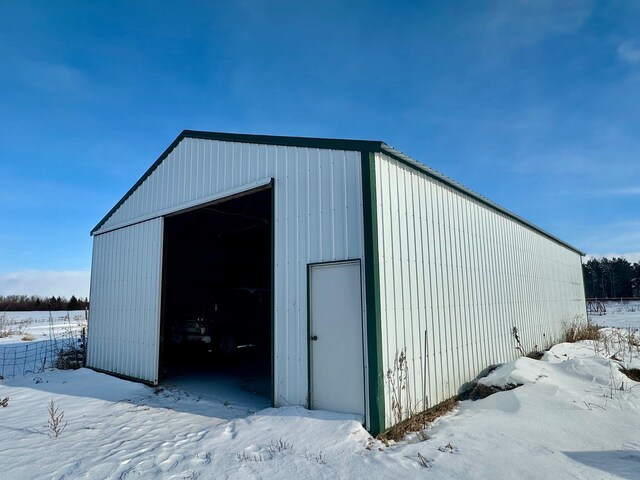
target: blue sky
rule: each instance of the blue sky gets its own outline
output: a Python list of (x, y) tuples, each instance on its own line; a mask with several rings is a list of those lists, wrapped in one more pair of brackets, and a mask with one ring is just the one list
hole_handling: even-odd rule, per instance
[(521, 0), (439, 2), (331, 2), (227, 1), (138, 2), (23, 1), (0, 3), (0, 293), (87, 295), (91, 253), (90, 230), (183, 129), (382, 140), (495, 201), (590, 254), (640, 256), (640, 2)]

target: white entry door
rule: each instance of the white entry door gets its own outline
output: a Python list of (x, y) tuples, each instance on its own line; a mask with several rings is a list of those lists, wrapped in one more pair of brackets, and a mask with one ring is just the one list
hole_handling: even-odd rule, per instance
[(312, 265), (309, 267), (310, 317), (309, 327), (310, 341), (310, 408), (365, 415), (365, 408), (363, 336), (361, 273), (359, 261), (352, 261)]

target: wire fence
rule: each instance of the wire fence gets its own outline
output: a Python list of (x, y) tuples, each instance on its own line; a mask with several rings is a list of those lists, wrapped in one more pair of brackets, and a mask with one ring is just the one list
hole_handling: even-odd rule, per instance
[(62, 369), (78, 368), (84, 365), (86, 346), (86, 331), (84, 327), (80, 329), (65, 328), (59, 329), (51, 325), (46, 339), (4, 345), (0, 344), (0, 377), (5, 379), (39, 373), (57, 368)]

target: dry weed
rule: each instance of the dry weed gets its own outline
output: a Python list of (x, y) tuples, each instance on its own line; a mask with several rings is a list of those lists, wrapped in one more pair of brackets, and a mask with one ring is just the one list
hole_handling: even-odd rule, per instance
[(421, 431), (430, 423), (434, 421), (438, 418), (453, 410), (458, 405), (458, 397), (454, 396), (420, 413), (415, 414), (380, 434), (377, 438), (385, 442), (392, 440), (398, 441), (406, 434), (410, 432), (416, 432)]
[(393, 415), (393, 423), (397, 424), (406, 418), (414, 414), (410, 395), (408, 367), (405, 347), (396, 354), (393, 366), (388, 369), (386, 373), (386, 379), (389, 390), (391, 393), (391, 408)]
[(49, 417), (48, 424), (51, 434), (53, 438), (57, 438), (67, 426), (67, 423), (64, 419), (64, 412), (60, 411), (58, 406), (56, 406), (53, 399), (51, 399), (48, 409)]
[(576, 318), (570, 323), (566, 325), (562, 341), (564, 342), (573, 343), (584, 340), (588, 340), (601, 341), (601, 327), (595, 324), (590, 320), (583, 322)]
[(24, 334), (27, 328), (31, 325), (33, 320), (31, 318), (15, 321), (4, 312), (0, 314), (0, 338), (5, 338), (12, 335), (19, 335)]

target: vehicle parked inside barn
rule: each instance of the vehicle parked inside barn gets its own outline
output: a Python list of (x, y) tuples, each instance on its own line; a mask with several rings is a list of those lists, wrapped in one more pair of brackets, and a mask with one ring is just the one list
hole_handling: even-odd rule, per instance
[(184, 314), (175, 318), (172, 327), (171, 341), (177, 346), (188, 347), (199, 346), (219, 355), (228, 356), (243, 348), (253, 348), (268, 349), (270, 341), (270, 295), (268, 289), (262, 288), (237, 287), (220, 290), (212, 297), (213, 301), (201, 311)]

